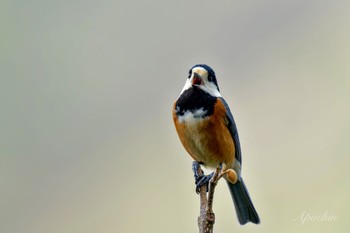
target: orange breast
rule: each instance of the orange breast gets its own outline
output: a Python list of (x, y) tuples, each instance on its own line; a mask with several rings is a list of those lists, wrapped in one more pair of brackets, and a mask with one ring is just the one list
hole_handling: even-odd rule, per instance
[(216, 167), (220, 162), (224, 162), (229, 167), (233, 167), (234, 162), (235, 146), (230, 133), (227, 127), (226, 110), (222, 102), (219, 99), (215, 104), (214, 109), (214, 113), (210, 116), (203, 118), (194, 118), (190, 116), (185, 119), (180, 121), (174, 110), (173, 113), (173, 117), (176, 129), (183, 146), (193, 159), (199, 162), (203, 162), (205, 166), (212, 167)]

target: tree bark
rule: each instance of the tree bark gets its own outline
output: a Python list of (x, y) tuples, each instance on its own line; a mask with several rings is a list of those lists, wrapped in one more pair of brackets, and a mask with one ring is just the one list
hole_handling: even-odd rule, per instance
[[(216, 169), (213, 176), (210, 180), (208, 186), (208, 195), (207, 192), (207, 187), (204, 185), (200, 187), (200, 193), (199, 191), (200, 201), (200, 216), (198, 217), (198, 221), (199, 233), (211, 233), (213, 232), (213, 228), (215, 221), (215, 215), (213, 212), (212, 208), (215, 188), (219, 180), (226, 172), (223, 172), (225, 168), (225, 166), (220, 164)], [(199, 165), (197, 172), (199, 176), (203, 175), (203, 172)]]

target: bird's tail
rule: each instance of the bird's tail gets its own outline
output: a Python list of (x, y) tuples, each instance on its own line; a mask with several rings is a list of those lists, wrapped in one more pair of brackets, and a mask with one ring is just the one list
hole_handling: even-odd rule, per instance
[(236, 211), (237, 216), (240, 224), (243, 225), (250, 221), (251, 222), (256, 224), (260, 224), (260, 219), (255, 209), (251, 200), (247, 189), (246, 188), (242, 178), (239, 178), (237, 182), (233, 184), (228, 181), (227, 181), (234, 204)]

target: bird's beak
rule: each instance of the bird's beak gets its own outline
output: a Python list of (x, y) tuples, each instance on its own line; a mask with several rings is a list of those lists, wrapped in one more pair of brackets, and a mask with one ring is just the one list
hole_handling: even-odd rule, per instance
[(202, 84), (203, 82), (201, 77), (196, 73), (195, 72), (192, 80), (192, 85), (197, 85), (198, 86)]

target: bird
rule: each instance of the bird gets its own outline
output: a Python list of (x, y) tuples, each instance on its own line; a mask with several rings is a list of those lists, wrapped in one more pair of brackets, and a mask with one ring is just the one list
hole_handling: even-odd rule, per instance
[[(260, 218), (252, 202), (249, 194), (241, 175), (242, 154), (238, 132), (233, 116), (227, 103), (221, 94), (214, 70), (210, 66), (203, 64), (197, 64), (190, 69), (185, 84), (173, 106), (172, 113), (175, 127), (180, 140), (184, 148), (192, 158), (197, 166), (202, 165), (209, 169), (215, 169), (219, 164), (224, 163), (227, 169), (233, 170), (233, 178), (225, 177), (227, 183), (233, 200), (238, 220), (241, 226), (249, 222), (256, 224), (260, 224)], [(199, 190), (200, 186), (207, 184), (213, 174), (196, 178), (196, 189)]]

